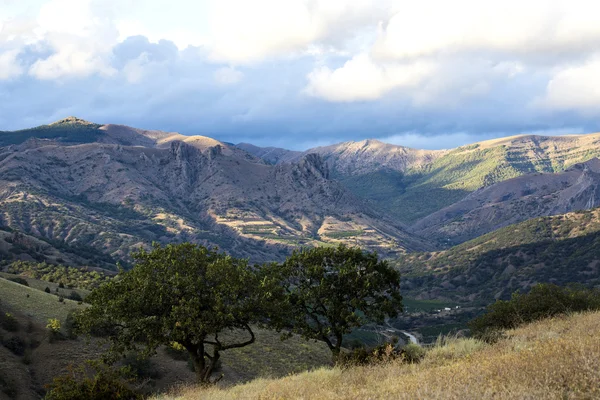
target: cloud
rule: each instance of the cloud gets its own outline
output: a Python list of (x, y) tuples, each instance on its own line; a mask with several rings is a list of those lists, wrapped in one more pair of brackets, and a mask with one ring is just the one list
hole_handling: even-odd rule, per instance
[(9, 51), (0, 52), (0, 80), (6, 80), (11, 79), (22, 75), (23, 69), (18, 60), (19, 50), (7, 50)]
[(545, 97), (536, 104), (553, 109), (566, 110), (578, 110), (584, 113), (591, 113), (600, 114), (600, 58), (595, 58), (582, 65), (569, 67), (558, 70), (548, 83)]
[(350, 101), (378, 99), (393, 89), (400, 88), (415, 87), (426, 77), (434, 73), (435, 69), (431, 63), (415, 63), (403, 65), (397, 64), (388, 65), (384, 64), (377, 64), (366, 54), (360, 54), (345, 63), (343, 67), (333, 70), (326, 66), (314, 70), (308, 76), (308, 85), (305, 91), (310, 95), (324, 98), (331, 101)]
[(398, 2), (397, 12), (382, 29), (373, 49), (374, 56), (385, 58), (402, 59), (442, 54), (450, 54), (474, 52), (501, 52), (511, 57), (528, 58), (538, 54), (554, 55), (561, 53), (586, 52), (592, 49), (599, 50), (600, 28), (594, 16), (600, 14), (600, 4), (592, 0), (527, 0), (507, 0), (500, 2), (494, 2), (474, 0), (456, 0), (451, 2), (436, 0), (425, 0), (417, 2)]
[(415, 147), (447, 147), (476, 140), (531, 131), (545, 132), (560, 129), (579, 132), (600, 130), (598, 70), (600, 55), (596, 2), (579, 0), (480, 2), (466, 0), (413, 2), (397, 0), (205, 0), (33, 0), (25, 2), (0, 2), (0, 97), (3, 101), (0, 116), (0, 130), (23, 128), (73, 115), (102, 123), (122, 123), (139, 127), (206, 135), (232, 142), (246, 141), (301, 149), (316, 144), (381, 137)]

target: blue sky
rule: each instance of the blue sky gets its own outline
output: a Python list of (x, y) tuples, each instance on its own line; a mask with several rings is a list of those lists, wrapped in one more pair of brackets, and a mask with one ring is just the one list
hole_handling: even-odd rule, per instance
[(298, 149), (344, 141), (374, 138), (411, 147), (445, 148), (490, 138), (522, 133), (562, 134), (600, 131), (600, 4), (589, 0), (487, 0), (421, 1), (385, 0), (0, 0), (0, 130), (18, 129), (47, 123), (72, 115), (101, 123), (120, 123), (138, 127), (204, 135), (235, 143), (242, 141)]

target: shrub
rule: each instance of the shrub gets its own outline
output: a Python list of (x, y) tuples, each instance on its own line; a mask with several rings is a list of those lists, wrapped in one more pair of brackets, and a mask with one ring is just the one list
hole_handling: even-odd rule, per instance
[(19, 330), (19, 323), (17, 319), (10, 313), (6, 313), (2, 314), (0, 312), (0, 326), (7, 331), (11, 332), (15, 332)]
[[(68, 373), (54, 378), (53, 382), (47, 386), (48, 391), (46, 397), (47, 400), (74, 400), (85, 399), (90, 400), (121, 399), (125, 400), (142, 399), (142, 395), (130, 388), (129, 384), (132, 380), (126, 369), (115, 370), (104, 364), (88, 361), (88, 368), (81, 366), (77, 368), (70, 366), (68, 369)], [(90, 374), (90, 368), (94, 374)]]
[(165, 351), (167, 355), (169, 355), (172, 359), (182, 361), (186, 361), (189, 359), (189, 355), (183, 346), (178, 343), (174, 342), (171, 343), (171, 344), (165, 347)]
[(67, 297), (70, 299), (78, 302), (83, 301), (83, 299), (80, 294), (75, 291), (71, 291), (70, 295)]
[(62, 339), (61, 329), (61, 325), (60, 320), (52, 318), (48, 320), (48, 325), (47, 323), (46, 328), (49, 332), (50, 336), (49, 335), (50, 342), (52, 342), (57, 339)]
[(355, 348), (348, 352), (339, 354), (336, 361), (336, 366), (343, 368), (348, 368), (356, 366), (360, 366), (385, 363), (396, 359), (400, 356), (401, 352), (396, 349), (392, 343), (385, 343), (370, 349), (363, 346)]
[(492, 331), (517, 328), (516, 327), (522, 324), (550, 317), (559, 314), (600, 309), (600, 290), (583, 288), (579, 286), (570, 286), (563, 288), (553, 284), (539, 284), (534, 286), (528, 294), (522, 294), (518, 292), (514, 293), (509, 301), (498, 301), (488, 306), (486, 314), (472, 320), (469, 324), (471, 331), (477, 337), (489, 341), (497, 341), (498, 335)]
[(139, 355), (134, 353), (130, 353), (122, 361), (124, 366), (129, 368), (132, 373), (138, 378), (147, 379), (145, 378), (156, 379), (160, 378), (160, 373), (155, 364), (150, 359), (146, 357), (142, 357)]
[(25, 286), (29, 286), (28, 282), (26, 279), (19, 277), (12, 277), (14, 278), (9, 278), (8, 280)]
[(12, 352), (14, 354), (18, 356), (22, 356), (25, 354), (25, 350), (26, 346), (24, 340), (19, 337), (10, 337), (10, 338), (2, 340), (2, 345)]
[(425, 357), (426, 351), (425, 349), (417, 344), (413, 343), (409, 343), (403, 347), (402, 352), (402, 356), (404, 360), (409, 363), (417, 363), (421, 361)]
[(48, 286), (43, 290), (47, 293), (51, 293), (51, 291), (49, 287)]

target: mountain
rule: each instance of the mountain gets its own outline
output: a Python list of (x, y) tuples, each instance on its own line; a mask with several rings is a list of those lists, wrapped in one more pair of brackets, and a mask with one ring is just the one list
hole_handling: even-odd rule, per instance
[(254, 261), (268, 261), (282, 258), (298, 245), (332, 244), (344, 242), (360, 245), (385, 255), (431, 248), (425, 241), (406, 231), (403, 226), (374, 210), (335, 181), (329, 179), (329, 172), (319, 155), (305, 155), (293, 164), (269, 165), (239, 148), (205, 137), (136, 129), (122, 126), (92, 124), (72, 117), (58, 123), (26, 131), (0, 134), (5, 144), (9, 139), (13, 144), (0, 148), (0, 224), (40, 238), (62, 241), (70, 246), (86, 246), (100, 250), (117, 259), (126, 259), (131, 250), (154, 241), (163, 242), (187, 240), (220, 247), (237, 256), (247, 257)]
[[(406, 224), (414, 224), (431, 214), (462, 200), (471, 193), (499, 182), (527, 174), (544, 173), (559, 173), (578, 163), (582, 163), (600, 155), (600, 133), (583, 135), (547, 136), (523, 135), (485, 141), (448, 150), (431, 151), (414, 149), (382, 143), (376, 140), (367, 140), (359, 142), (350, 142), (307, 150), (305, 154), (316, 153), (321, 155), (332, 171), (332, 176), (353, 193), (374, 207)], [(260, 152), (254, 150), (255, 155), (260, 156)]]
[(577, 164), (560, 173), (533, 173), (510, 179), (477, 190), (459, 201), (416, 222), (412, 227), (413, 231), (427, 237), (452, 243), (460, 243), (505, 226), (539, 216), (562, 214), (570, 211), (588, 209), (600, 205), (600, 159), (594, 158), (584, 163)]
[(592, 286), (600, 286), (600, 208), (559, 215), (536, 218), (506, 227), (441, 252), (417, 253), (400, 256), (394, 264), (402, 271), (404, 293), (424, 299), (448, 299), (485, 304), (496, 299), (507, 299), (515, 290), (526, 290), (537, 282), (549, 282), (563, 285), (574, 282)]

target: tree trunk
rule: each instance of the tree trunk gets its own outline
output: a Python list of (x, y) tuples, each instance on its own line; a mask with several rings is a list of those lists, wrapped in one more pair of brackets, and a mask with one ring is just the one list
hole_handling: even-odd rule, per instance
[[(210, 372), (213, 372), (210, 364), (207, 366), (204, 350), (204, 344), (202, 343), (198, 345), (189, 345), (185, 346), (187, 350), (191, 357), (193, 363), (196, 376), (197, 383), (204, 385), (208, 384), (210, 381)], [(207, 369), (210, 369), (210, 371), (207, 376)]]

